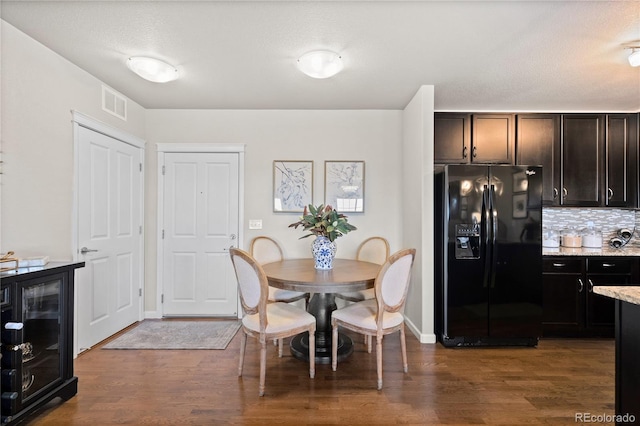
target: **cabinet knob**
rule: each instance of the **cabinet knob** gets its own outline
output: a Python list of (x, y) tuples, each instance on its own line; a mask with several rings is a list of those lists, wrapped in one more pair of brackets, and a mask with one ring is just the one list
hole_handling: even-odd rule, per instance
[(582, 280), (579, 277), (578, 279), (579, 287), (578, 292), (580, 293), (582, 292), (584, 288), (584, 284)]
[(614, 192), (611, 188), (609, 188), (607, 189), (608, 193), (608, 199), (611, 200), (613, 198)]
[(567, 189), (563, 187), (563, 198), (567, 197), (568, 193)]
[(465, 159), (467, 158), (467, 146), (464, 146), (463, 148), (463, 152), (462, 156), (464, 160)]
[(473, 158), (476, 158), (477, 156), (477, 148), (475, 145), (473, 148), (473, 155), (472, 153)]
[(559, 193), (557, 188), (554, 187), (553, 190), (553, 199), (557, 199)]

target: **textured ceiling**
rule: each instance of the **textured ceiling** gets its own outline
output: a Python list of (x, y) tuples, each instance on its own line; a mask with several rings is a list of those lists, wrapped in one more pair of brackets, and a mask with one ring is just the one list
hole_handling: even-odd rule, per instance
[[(147, 108), (270, 109), (403, 109), (421, 85), (434, 85), (436, 110), (555, 111), (640, 111), (640, 68), (629, 67), (624, 43), (640, 40), (640, 1), (351, 1), (256, 1), (1, 1), (1, 18)], [(330, 80), (316, 80), (299, 73), (294, 62), (302, 54), (319, 48), (334, 50), (342, 54), (346, 70)], [(162, 85), (144, 81), (126, 69), (125, 60), (132, 55), (154, 56), (176, 65), (182, 75), (178, 81)]]

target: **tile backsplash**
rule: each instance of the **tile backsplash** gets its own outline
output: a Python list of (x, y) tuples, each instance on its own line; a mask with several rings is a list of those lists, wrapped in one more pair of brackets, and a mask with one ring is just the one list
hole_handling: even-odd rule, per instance
[(593, 222), (595, 228), (602, 232), (603, 242), (607, 242), (610, 238), (614, 237), (620, 228), (637, 229), (630, 243), (640, 247), (640, 211), (626, 209), (604, 208), (573, 208), (549, 207), (543, 209), (542, 213), (543, 221), (543, 227), (548, 227), (553, 229), (560, 230), (569, 226), (574, 226), (580, 229), (585, 228), (588, 222)]

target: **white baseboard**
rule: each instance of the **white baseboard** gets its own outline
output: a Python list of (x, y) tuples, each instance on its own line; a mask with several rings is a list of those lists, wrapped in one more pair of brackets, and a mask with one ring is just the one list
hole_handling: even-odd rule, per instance
[(422, 333), (415, 325), (412, 321), (405, 317), (405, 322), (410, 331), (415, 335), (422, 344), (436, 344), (436, 338), (435, 333)]
[(147, 319), (161, 319), (162, 317), (162, 313), (159, 311), (145, 311), (144, 314), (144, 318)]

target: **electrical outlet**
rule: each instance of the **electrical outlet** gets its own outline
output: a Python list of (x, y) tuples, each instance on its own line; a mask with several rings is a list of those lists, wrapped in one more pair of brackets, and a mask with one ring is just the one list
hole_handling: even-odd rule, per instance
[(255, 230), (260, 229), (262, 229), (262, 220), (258, 219), (253, 219), (249, 220), (249, 229)]

